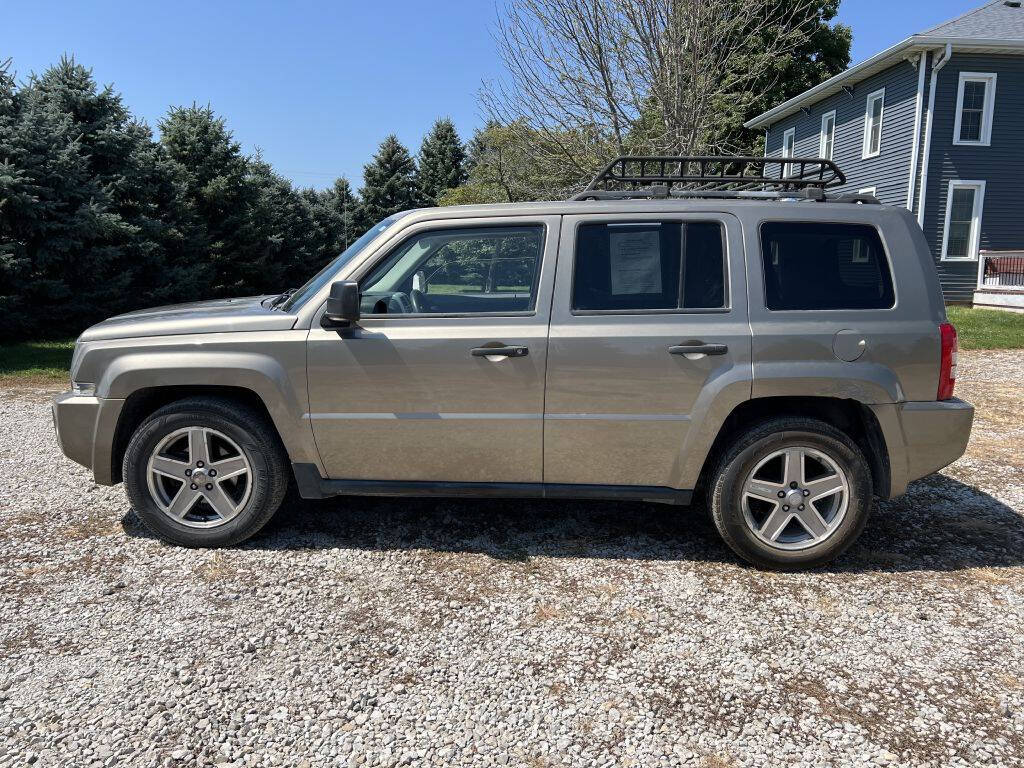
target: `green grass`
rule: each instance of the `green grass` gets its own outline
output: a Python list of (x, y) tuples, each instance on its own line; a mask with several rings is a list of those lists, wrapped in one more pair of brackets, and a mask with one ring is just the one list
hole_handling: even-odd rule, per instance
[(29, 342), (5, 346), (0, 346), (0, 378), (25, 378), (63, 379), (67, 377), (74, 345), (74, 340), (60, 341)]
[(1018, 313), (998, 310), (980, 309), (952, 306), (947, 308), (948, 317), (957, 329), (960, 348), (969, 350), (998, 349), (1017, 349), (1024, 348), (1024, 313)]

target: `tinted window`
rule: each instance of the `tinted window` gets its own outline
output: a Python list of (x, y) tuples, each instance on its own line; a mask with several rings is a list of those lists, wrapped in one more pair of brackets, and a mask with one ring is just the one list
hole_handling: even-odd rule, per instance
[(366, 314), (451, 313), (511, 312), (532, 310), (534, 304), (537, 272), (543, 248), (543, 228), (538, 226), (433, 230), (415, 236), (404, 242), (361, 282), (362, 308)]
[(857, 224), (772, 222), (761, 225), (761, 234), (766, 306), (771, 310), (889, 309), (895, 304), (890, 271), (880, 238), (875, 228)]
[(663, 310), (723, 308), (726, 304), (723, 229), (718, 222), (646, 222), (642, 223), (583, 224), (577, 232), (573, 292), (573, 310)]

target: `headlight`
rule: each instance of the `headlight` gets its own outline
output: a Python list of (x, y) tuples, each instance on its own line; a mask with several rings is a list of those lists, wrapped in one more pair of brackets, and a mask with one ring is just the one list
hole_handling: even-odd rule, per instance
[(86, 383), (76, 382), (72, 381), (72, 391), (75, 396), (87, 397), (91, 397), (95, 396), (96, 390), (96, 385), (93, 383)]

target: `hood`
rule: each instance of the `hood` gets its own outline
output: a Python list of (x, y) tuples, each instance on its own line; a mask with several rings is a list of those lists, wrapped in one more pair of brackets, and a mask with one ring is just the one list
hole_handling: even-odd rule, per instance
[(138, 337), (248, 331), (289, 330), (294, 324), (297, 316), (263, 305), (268, 296), (250, 297), (204, 301), (158, 307), (124, 314), (109, 318), (87, 329), (78, 340), (85, 342), (100, 340)]

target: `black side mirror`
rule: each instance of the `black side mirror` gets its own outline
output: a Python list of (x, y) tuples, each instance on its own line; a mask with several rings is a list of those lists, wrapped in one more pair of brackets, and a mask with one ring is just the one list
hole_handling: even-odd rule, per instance
[(360, 319), (360, 297), (358, 285), (354, 280), (342, 280), (332, 283), (323, 320), (332, 327), (347, 327)]

